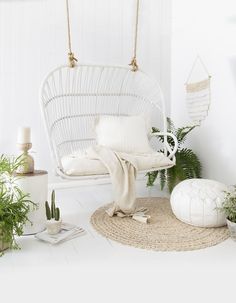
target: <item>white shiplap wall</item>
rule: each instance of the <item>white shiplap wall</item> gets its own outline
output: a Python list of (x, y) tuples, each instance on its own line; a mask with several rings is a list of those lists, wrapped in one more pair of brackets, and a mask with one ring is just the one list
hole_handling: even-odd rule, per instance
[(213, 6), (213, 1), (209, 0), (179, 0), (173, 1), (172, 60), (172, 67), (171, 71), (172, 83), (171, 115), (177, 126), (189, 125), (190, 121), (187, 112), (185, 98), (185, 88), (184, 84), (186, 80), (196, 55), (200, 55), (211, 75), (211, 103), (208, 116), (202, 123), (200, 127), (196, 129), (190, 134), (187, 145), (195, 151), (201, 160), (203, 167), (203, 177), (219, 181), (228, 184), (236, 184), (236, 171), (234, 162), (234, 158), (236, 153), (235, 128), (236, 102), (236, 6), (235, 0), (215, 1)]
[[(64, 64), (67, 60), (67, 46), (65, 8), (65, 0), (0, 0), (0, 152), (16, 153), (15, 144), (16, 140), (17, 126), (28, 125), (32, 127), (33, 150), (35, 151), (36, 167), (51, 169), (48, 144), (41, 117), (38, 96), (40, 85), (44, 76), (52, 69), (58, 65)], [(80, 62), (126, 65), (131, 60), (133, 44), (133, 32), (135, 12), (135, 0), (70, 0), (71, 11), (73, 42), (73, 49)], [(170, 11), (171, 0), (142, 0), (141, 4), (138, 58), (141, 69), (153, 76), (160, 82), (167, 100), (167, 109), (169, 109), (170, 71)]]

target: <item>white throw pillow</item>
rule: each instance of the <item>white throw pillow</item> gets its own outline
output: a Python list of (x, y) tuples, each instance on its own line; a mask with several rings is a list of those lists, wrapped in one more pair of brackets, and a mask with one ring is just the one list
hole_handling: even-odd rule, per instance
[(113, 116), (105, 115), (99, 117), (96, 124), (96, 134), (97, 144), (103, 146), (108, 147), (114, 151), (132, 153), (148, 153), (153, 152), (149, 144), (147, 133), (151, 131), (147, 127), (148, 123), (143, 116)]

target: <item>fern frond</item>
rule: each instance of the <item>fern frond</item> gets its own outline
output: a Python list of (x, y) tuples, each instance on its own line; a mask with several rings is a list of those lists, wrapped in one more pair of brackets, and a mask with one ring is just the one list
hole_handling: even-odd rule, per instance
[(152, 171), (154, 172), (149, 172), (145, 175), (148, 177), (147, 184), (148, 187), (153, 186), (156, 179), (157, 179), (158, 175), (159, 172), (157, 171)]
[[(176, 157), (176, 165), (168, 169), (155, 172), (148, 173), (147, 175), (148, 177), (147, 186), (152, 186), (158, 176), (159, 177), (161, 189), (162, 189), (167, 185), (169, 192), (171, 193), (174, 187), (181, 181), (192, 178), (201, 178), (201, 174), (202, 168), (200, 161), (196, 154), (190, 149), (186, 148), (181, 148), (181, 144), (185, 142), (187, 135), (197, 126), (189, 126), (183, 127), (176, 129), (171, 119), (167, 117), (167, 123), (168, 131), (172, 133), (176, 136), (179, 143), (178, 149), (175, 155)], [(170, 146), (174, 146), (174, 140), (170, 137), (168, 137), (167, 140)], [(158, 139), (162, 142), (164, 142), (164, 136), (158, 136)], [(159, 132), (158, 128), (153, 127), (152, 130), (154, 132)], [(160, 152), (164, 152), (161, 149)]]
[(161, 131), (157, 128), (156, 127), (152, 127), (152, 133), (159, 132)]
[(187, 127), (178, 128), (175, 134), (176, 137), (179, 143), (179, 145), (181, 145), (185, 142), (186, 138), (186, 136), (197, 126), (185, 126)]
[(181, 149), (179, 153), (178, 152), (179, 161), (178, 161), (181, 166), (183, 172), (182, 175), (184, 179), (195, 178), (200, 178), (201, 176), (202, 167), (200, 161), (197, 156), (192, 150), (186, 148), (182, 148), (184, 149)]
[(161, 190), (163, 190), (166, 184), (166, 170), (164, 169), (162, 170), (160, 170), (160, 184)]

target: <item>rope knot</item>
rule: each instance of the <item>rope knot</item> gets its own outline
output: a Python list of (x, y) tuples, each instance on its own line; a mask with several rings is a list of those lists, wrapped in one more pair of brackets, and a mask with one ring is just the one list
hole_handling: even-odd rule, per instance
[(68, 52), (69, 65), (71, 68), (75, 67), (77, 61), (78, 63), (78, 60), (74, 57), (74, 53), (70, 52), (69, 54)]
[(132, 62), (128, 65), (132, 66), (132, 71), (135, 72), (138, 70), (138, 66), (136, 58), (135, 57), (130, 61)]

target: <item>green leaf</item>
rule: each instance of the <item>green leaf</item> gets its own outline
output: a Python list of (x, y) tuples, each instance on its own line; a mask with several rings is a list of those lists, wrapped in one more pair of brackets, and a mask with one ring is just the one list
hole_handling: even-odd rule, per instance
[(234, 188), (232, 190), (224, 192), (225, 194), (224, 199), (222, 205), (223, 206), (216, 208), (218, 209), (225, 214), (226, 217), (232, 222), (236, 223), (236, 186), (234, 186)]
[(149, 186), (153, 186), (154, 183), (158, 175), (158, 171), (153, 171), (155, 172), (149, 172), (145, 175), (148, 176), (147, 184), (148, 188)]
[(10, 248), (19, 248), (18, 244), (16, 243), (15, 236), (19, 236), (23, 234), (23, 228), (26, 222), (29, 221), (28, 216), (30, 210), (30, 206), (35, 209), (36, 205), (29, 199), (29, 195), (24, 193), (18, 186), (16, 182), (19, 177), (16, 177), (15, 172), (18, 167), (22, 165), (22, 161), (20, 157), (16, 158), (12, 157), (9, 157), (5, 155), (1, 155), (0, 158), (0, 241), (9, 244)]
[[(188, 134), (197, 126), (187, 126), (176, 129), (171, 119), (167, 117), (167, 123), (168, 131), (174, 134), (177, 138), (179, 144), (178, 149), (175, 155), (176, 159), (176, 165), (168, 169), (149, 173), (147, 174), (148, 178), (147, 183), (148, 186), (153, 186), (154, 183), (157, 177), (159, 177), (161, 189), (163, 189), (167, 185), (169, 192), (171, 193), (174, 187), (180, 182), (186, 179), (195, 178), (201, 178), (202, 167), (199, 159), (195, 153), (191, 149), (185, 148), (181, 148), (181, 145), (186, 141)], [(171, 138), (169, 136), (167, 140), (171, 147), (175, 146), (174, 145), (174, 140)], [(164, 143), (164, 137), (159, 135), (159, 140)], [(153, 127), (152, 130), (154, 132), (159, 132), (159, 129)], [(164, 152), (161, 149), (160, 152)]]

